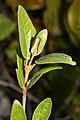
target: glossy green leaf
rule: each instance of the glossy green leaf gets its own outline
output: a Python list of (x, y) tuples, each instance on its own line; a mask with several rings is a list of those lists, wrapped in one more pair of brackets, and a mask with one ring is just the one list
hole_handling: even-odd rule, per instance
[(9, 18), (3, 14), (0, 13), (0, 41), (4, 40), (6, 38), (14, 31), (15, 27), (15, 23)]
[(23, 107), (18, 100), (15, 100), (12, 107), (11, 115), (11, 119), (9, 120), (27, 120), (26, 115), (23, 109)]
[(33, 114), (32, 120), (48, 120), (49, 117), (51, 113), (52, 106), (52, 102), (50, 98), (47, 98), (44, 100), (38, 105)]
[(46, 55), (36, 60), (36, 64), (48, 64), (59, 63), (63, 63), (72, 65), (76, 65), (76, 62), (72, 61), (72, 58), (68, 55), (61, 53), (53, 53)]
[(37, 72), (29, 82), (29, 83), (27, 87), (27, 89), (30, 89), (39, 79), (42, 75), (53, 70), (60, 69), (62, 69), (62, 67), (58, 66), (53, 66), (51, 67), (46, 67)]
[(24, 80), (23, 71), (19, 69), (16, 69), (16, 71), (18, 82), (20, 87), (23, 88), (24, 86)]
[(19, 33), (19, 37), (20, 45), (23, 57), (27, 59), (30, 59), (30, 53), (29, 48), (30, 50), (30, 44), (31, 38), (35, 36), (36, 32), (36, 31), (27, 13), (25, 9), (20, 5), (19, 4), (18, 11), (18, 21)]
[[(31, 50), (31, 52), (34, 51), (35, 48), (37, 46), (38, 47), (35, 56), (39, 55), (42, 51), (44, 47), (47, 40), (48, 32), (47, 29), (45, 29), (39, 32), (38, 35), (36, 36), (36, 39), (34, 44)], [(38, 41), (38, 39), (40, 40)], [(39, 43), (38, 43), (39, 42)]]

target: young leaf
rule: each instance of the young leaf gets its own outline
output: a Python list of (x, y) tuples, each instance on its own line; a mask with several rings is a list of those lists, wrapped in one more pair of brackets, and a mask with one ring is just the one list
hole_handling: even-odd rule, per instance
[(36, 52), (35, 56), (39, 55), (42, 51), (45, 45), (47, 38), (48, 33), (47, 29), (43, 29), (45, 30), (40, 31), (36, 37), (35, 43), (32, 48), (31, 50), (31, 54), (33, 52), (36, 46), (38, 39), (40, 40), (38, 44), (37, 52)]
[(47, 98), (44, 100), (38, 105), (33, 114), (32, 120), (48, 120), (49, 117), (51, 113), (52, 106), (52, 102), (50, 98)]
[(35, 61), (37, 65), (38, 64), (48, 64), (59, 63), (63, 63), (72, 65), (76, 65), (76, 62), (72, 61), (72, 58), (68, 55), (61, 53), (51, 53), (53, 54), (49, 54), (44, 56), (40, 58)]
[(18, 82), (20, 87), (23, 88), (24, 86), (24, 80), (23, 71), (20, 69), (16, 69), (16, 71)]
[(9, 120), (27, 120), (26, 115), (23, 109), (23, 107), (18, 100), (15, 100), (12, 107), (11, 115), (11, 119)]
[(58, 66), (53, 66), (51, 67), (46, 67), (42, 69), (34, 75), (32, 79), (30, 80), (28, 85), (27, 88), (28, 89), (30, 89), (39, 79), (42, 75), (53, 70), (60, 69), (62, 69), (62, 67)]
[(19, 33), (19, 37), (20, 45), (23, 57), (29, 60), (30, 58), (30, 54), (29, 50), (30, 48), (30, 44), (31, 38), (35, 36), (36, 32), (36, 31), (27, 13), (24, 8), (20, 5), (19, 4), (18, 11), (18, 21)]

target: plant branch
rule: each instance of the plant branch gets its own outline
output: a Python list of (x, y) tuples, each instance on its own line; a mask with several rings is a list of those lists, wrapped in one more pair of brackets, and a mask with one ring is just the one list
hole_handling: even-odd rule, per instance
[(31, 65), (33, 60), (34, 56), (32, 56), (30, 62), (29, 60), (29, 65), (27, 60), (26, 59), (25, 72), (25, 79), (24, 77), (25, 81), (24, 88), (23, 87), (22, 94), (23, 92), (22, 99), (22, 103), (24, 111), (25, 111), (26, 105), (26, 101), (27, 89), (27, 84), (29, 76), (29, 75), (31, 71), (35, 66), (36, 64)]
[(37, 64), (32, 64), (32, 62), (34, 58), (37, 53), (38, 48), (40, 40), (40, 38), (36, 38), (38, 39), (36, 40), (34, 45), (31, 51), (32, 54), (31, 57), (30, 61), (26, 60), (25, 69), (25, 79), (24, 77), (25, 81), (24, 87), (22, 92), (23, 94), (22, 99), (22, 103), (24, 111), (25, 111), (26, 103), (26, 98), (27, 90), (27, 86), (29, 75), (32, 70), (35, 66)]

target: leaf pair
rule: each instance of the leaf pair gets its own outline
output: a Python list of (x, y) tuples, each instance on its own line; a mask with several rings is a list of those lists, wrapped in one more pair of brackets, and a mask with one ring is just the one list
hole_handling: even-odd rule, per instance
[[(51, 113), (52, 106), (52, 102), (50, 98), (47, 98), (41, 102), (37, 107), (34, 112), (32, 118), (32, 120), (48, 120), (49, 117)], [(15, 100), (12, 107), (11, 118), (11, 120), (27, 120), (27, 118), (22, 106), (18, 100)]]
[[(61, 53), (51, 53), (53, 54), (49, 54), (44, 56), (40, 58), (35, 61), (37, 65), (38, 64), (49, 64), (60, 63), (64, 63), (72, 65), (76, 65), (76, 64), (73, 60), (72, 62), (72, 58), (69, 56), (65, 54)], [(28, 84), (27, 89), (30, 89), (39, 79), (42, 75), (53, 70), (60, 69), (62, 69), (62, 67), (58, 66), (50, 66), (52, 67), (47, 67), (42, 69), (38, 72), (29, 80)], [(23, 65), (22, 60), (17, 54), (17, 59), (18, 69), (16, 70), (18, 81), (19, 84), (22, 89), (24, 85), (24, 83), (23, 70), (22, 65), (23, 67), (22, 63)]]
[[(34, 36), (35, 38), (35, 44), (37, 42), (37, 38), (41, 39), (40, 40), (40, 44), (39, 44), (37, 52), (35, 56), (40, 54), (42, 51), (47, 39), (47, 30), (45, 29), (39, 32), (39, 33), (36, 37), (36, 30), (31, 21), (27, 13), (23, 7), (19, 5), (18, 12), (18, 21), (19, 35), (19, 40), (22, 54), (25, 59), (29, 60), (30, 58), (31, 53), (30, 52), (30, 46), (31, 40)], [(34, 45), (33, 46), (34, 48)]]
[[(76, 65), (76, 64), (73, 60), (72, 62), (72, 58), (69, 56), (65, 54), (61, 53), (51, 53), (53, 54), (49, 54), (44, 56), (40, 58), (35, 61), (37, 65), (38, 64), (49, 64), (60, 63), (64, 63), (72, 65)], [(47, 67), (42, 69), (34, 75), (32, 79), (30, 80), (28, 85), (27, 88), (30, 89), (39, 79), (42, 75), (53, 70), (60, 69), (62, 69), (62, 67), (58, 66), (50, 66), (52, 67)]]

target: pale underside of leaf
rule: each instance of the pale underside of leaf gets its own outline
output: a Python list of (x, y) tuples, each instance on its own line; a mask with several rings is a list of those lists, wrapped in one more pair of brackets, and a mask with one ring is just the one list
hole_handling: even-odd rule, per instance
[(48, 120), (51, 113), (52, 106), (52, 102), (50, 98), (47, 98), (44, 100), (38, 105), (33, 114), (32, 120)]
[[(35, 54), (35, 56), (39, 55), (42, 51), (45, 45), (47, 40), (48, 32), (47, 29), (44, 29), (39, 32), (38, 35), (36, 36), (36, 38), (35, 38), (36, 40), (35, 40), (35, 43), (37, 43), (37, 40), (40, 39), (40, 41), (39, 41), (39, 45), (38, 44), (37, 53)], [(34, 46), (32, 47), (32, 50)], [(37, 38), (39, 38), (37, 39)]]
[(50, 67), (46, 67), (42, 69), (33, 76), (33, 77), (29, 82), (27, 86), (27, 89), (29, 89), (39, 80), (42, 75), (53, 70), (60, 69), (62, 69), (62, 67), (58, 66), (54, 66)]
[(46, 55), (40, 58), (35, 61), (37, 65), (38, 64), (48, 64), (59, 63), (63, 63), (72, 65), (76, 65), (76, 62), (72, 61), (72, 58), (70, 56), (63, 53), (53, 53)]
[(31, 38), (35, 36), (36, 32), (36, 31), (27, 13), (24, 8), (20, 5), (19, 4), (18, 13), (18, 21), (19, 33), (19, 37), (20, 45), (23, 57), (27, 59), (30, 59), (30, 50), (29, 52), (30, 46)]
[(47, 40), (48, 33), (47, 29), (45, 29), (41, 31), (37, 36), (38, 37), (42, 40), (41, 41), (39, 45), (37, 55), (39, 55), (42, 51), (44, 47)]
[(18, 100), (15, 100), (12, 107), (11, 115), (11, 119), (9, 120), (27, 120), (26, 114), (25, 113), (23, 107)]

